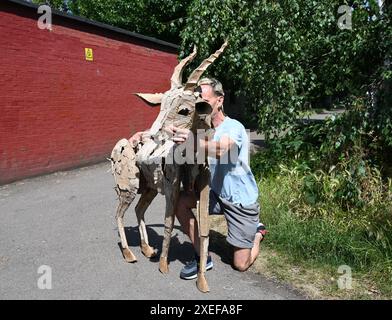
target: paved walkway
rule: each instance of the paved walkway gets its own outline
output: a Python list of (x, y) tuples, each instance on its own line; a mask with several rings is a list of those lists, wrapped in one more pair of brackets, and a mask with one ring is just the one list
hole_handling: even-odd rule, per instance
[[(241, 273), (234, 270), (221, 257), (225, 254), (216, 250), (212, 253), (215, 266), (213, 270), (207, 272), (211, 293), (201, 294), (197, 289), (194, 280), (184, 281), (179, 278), (180, 269), (192, 256), (191, 245), (180, 230), (177, 221), (173, 234), (170, 256), (170, 274), (164, 275), (158, 271), (158, 260), (150, 261), (143, 256), (138, 248), (139, 240), (134, 209), (135, 201), (127, 213), (125, 221), (127, 235), (132, 248), (139, 261), (133, 265), (125, 263), (120, 252), (117, 228), (114, 217), (117, 203), (113, 179), (108, 170), (110, 166), (108, 162), (90, 167), (59, 173), (22, 181), (0, 187), (0, 299), (159, 299), (163, 300), (176, 299), (220, 299), (224, 300), (237, 299), (303, 299), (299, 295), (264, 278), (251, 272)], [(146, 213), (146, 221), (151, 244), (160, 250), (163, 237), (164, 198), (158, 195)], [(48, 290), (39, 289), (37, 283), (42, 274), (38, 274), (38, 268), (43, 265), (49, 266), (52, 271), (52, 289)]]

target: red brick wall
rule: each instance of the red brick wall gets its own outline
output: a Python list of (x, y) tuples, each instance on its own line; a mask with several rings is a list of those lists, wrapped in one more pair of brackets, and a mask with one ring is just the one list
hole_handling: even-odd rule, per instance
[[(2, 3), (0, 7), (0, 76), (0, 184), (31, 176), (84, 165), (101, 161), (108, 157), (116, 141), (137, 131), (149, 127), (157, 116), (159, 107), (151, 107), (131, 93), (135, 92), (165, 92), (169, 87), (171, 74), (177, 62), (176, 50), (108, 31), (60, 17), (53, 16), (53, 30), (40, 30), (37, 26), (38, 14), (30, 9), (18, 8)], [(94, 61), (90, 62), (85, 60), (85, 48), (93, 48)]]

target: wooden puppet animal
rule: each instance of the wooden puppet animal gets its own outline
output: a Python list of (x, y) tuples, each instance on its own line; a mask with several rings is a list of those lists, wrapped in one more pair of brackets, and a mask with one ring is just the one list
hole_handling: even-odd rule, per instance
[[(171, 88), (163, 94), (136, 94), (151, 104), (161, 104), (160, 111), (148, 133), (137, 146), (132, 146), (128, 139), (121, 139), (115, 146), (111, 154), (112, 173), (114, 177), (116, 185), (115, 189), (119, 197), (119, 204), (117, 208), (116, 217), (123, 255), (127, 262), (133, 262), (137, 260), (128, 245), (124, 230), (123, 217), (138, 192), (142, 194), (135, 208), (141, 240), (140, 244), (142, 253), (150, 258), (156, 255), (155, 251), (149, 244), (144, 217), (146, 211), (158, 192), (164, 194), (166, 202), (164, 226), (164, 237), (159, 265), (159, 270), (163, 273), (168, 273), (168, 264), (167, 260), (171, 235), (174, 223), (174, 214), (180, 190), (181, 180), (181, 172), (184, 172), (184, 161), (176, 161), (183, 156), (183, 150), (178, 147), (164, 129), (170, 125), (189, 129), (194, 133), (199, 129), (211, 128), (210, 119), (211, 106), (200, 97), (200, 93), (195, 91), (198, 81), (204, 72), (219, 56), (227, 45), (226, 41), (221, 48), (204, 61), (191, 74), (185, 84), (182, 83), (182, 73), (187, 64), (191, 62), (196, 55), (196, 49), (175, 67), (171, 80)], [(186, 175), (193, 184), (200, 168), (201, 175), (202, 203), (198, 210), (208, 204), (208, 169), (205, 162), (200, 164), (187, 166)], [(208, 222), (203, 222), (202, 232), (207, 241), (202, 241), (201, 262), (205, 273), (205, 262), (207, 257), (208, 241)], [(209, 291), (203, 272), (198, 280), (198, 288), (203, 291)], [(199, 224), (200, 224), (200, 214), (195, 214)]]

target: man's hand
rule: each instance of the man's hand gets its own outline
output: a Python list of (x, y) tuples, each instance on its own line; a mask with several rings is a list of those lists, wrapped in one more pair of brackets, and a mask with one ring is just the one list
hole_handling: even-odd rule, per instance
[(139, 142), (141, 142), (146, 139), (150, 137), (149, 131), (140, 131), (136, 133), (129, 139), (129, 141), (132, 146), (132, 147), (136, 147)]
[(192, 132), (188, 129), (184, 129), (176, 127), (172, 125), (169, 126), (165, 128), (166, 133), (167, 132), (173, 136), (172, 140), (176, 143), (179, 144), (181, 144), (188, 140), (188, 139), (192, 134)]

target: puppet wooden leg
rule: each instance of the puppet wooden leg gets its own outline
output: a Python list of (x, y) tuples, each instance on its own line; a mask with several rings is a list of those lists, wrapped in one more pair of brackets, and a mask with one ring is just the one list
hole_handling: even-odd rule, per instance
[(119, 197), (119, 204), (117, 208), (116, 217), (119, 232), (121, 240), (122, 252), (124, 257), (127, 262), (135, 262), (137, 259), (131, 251), (128, 246), (124, 230), (123, 218), (126, 211), (134, 199), (138, 190), (139, 182), (138, 176), (139, 170), (135, 163), (135, 153), (128, 140), (126, 139), (120, 139), (112, 151), (111, 155), (112, 173), (114, 177), (116, 185), (116, 191)]
[(204, 167), (201, 172), (200, 176), (201, 182), (201, 188), (200, 199), (198, 205), (198, 221), (200, 245), (200, 265), (197, 278), (197, 286), (200, 291), (204, 293), (209, 292), (209, 287), (205, 276), (207, 260), (208, 256), (209, 234), (209, 173), (208, 168)]
[[(167, 172), (172, 171), (168, 175), (168, 177), (172, 177), (171, 179), (165, 180), (165, 190), (166, 206), (165, 219), (164, 234), (164, 238), (162, 246), (162, 250), (160, 258), (159, 267), (160, 272), (167, 274), (169, 271), (168, 264), (168, 260), (167, 262), (172, 230), (173, 230), (175, 215), (175, 209), (177, 204), (179, 193), (179, 172), (178, 168), (174, 168), (170, 166), (166, 167)], [(172, 181), (172, 183), (169, 182)]]
[(120, 202), (117, 208), (116, 217), (119, 232), (121, 240), (122, 252), (126, 262), (136, 262), (137, 260), (135, 256), (130, 249), (128, 245), (124, 229), (123, 218), (126, 211), (129, 207), (135, 196), (135, 193), (133, 192), (118, 190), (119, 196), (119, 200)]
[(150, 189), (142, 194), (135, 209), (138, 222), (141, 241), (141, 250), (144, 255), (148, 258), (153, 258), (156, 254), (153, 248), (149, 246), (148, 236), (145, 224), (144, 217), (146, 211), (150, 204), (157, 194), (157, 190)]

